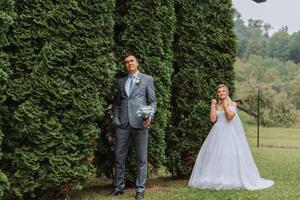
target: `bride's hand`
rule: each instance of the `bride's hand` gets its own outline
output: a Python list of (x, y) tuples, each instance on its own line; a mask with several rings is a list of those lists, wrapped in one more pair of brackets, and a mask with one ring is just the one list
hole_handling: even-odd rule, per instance
[(227, 98), (226, 98), (222, 100), (222, 103), (223, 107), (228, 107), (228, 102)]
[(215, 106), (217, 102), (216, 99), (212, 99), (211, 102), (211, 106)]
[(212, 99), (211, 102), (211, 108), (215, 108), (217, 102), (216, 99)]

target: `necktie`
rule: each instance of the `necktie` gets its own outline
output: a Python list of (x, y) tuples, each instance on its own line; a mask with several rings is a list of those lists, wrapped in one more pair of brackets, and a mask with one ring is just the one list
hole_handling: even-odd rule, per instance
[(133, 87), (134, 83), (133, 85), (134, 80), (133, 82), (133, 76), (130, 76), (130, 80), (129, 91), (129, 95), (130, 95), (133, 88)]

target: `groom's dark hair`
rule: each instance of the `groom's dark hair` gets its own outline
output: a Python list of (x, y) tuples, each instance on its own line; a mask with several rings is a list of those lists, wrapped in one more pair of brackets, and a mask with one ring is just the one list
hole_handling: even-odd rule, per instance
[(138, 60), (137, 56), (133, 55), (135, 54), (130, 53), (128, 54), (126, 54), (123, 58), (123, 62), (127, 57), (132, 56), (135, 58), (136, 58), (136, 59), (139, 63), (139, 58)]

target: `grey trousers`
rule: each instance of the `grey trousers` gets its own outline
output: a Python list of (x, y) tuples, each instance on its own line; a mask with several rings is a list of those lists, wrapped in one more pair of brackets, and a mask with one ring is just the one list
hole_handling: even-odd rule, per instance
[(125, 169), (125, 162), (127, 157), (129, 146), (130, 138), (132, 137), (136, 148), (137, 158), (137, 167), (136, 188), (136, 192), (144, 192), (147, 176), (147, 156), (148, 134), (148, 129), (135, 129), (129, 126), (125, 128), (117, 128), (115, 134), (115, 177), (114, 182), (115, 190), (119, 191), (124, 189), (125, 185), (124, 177)]

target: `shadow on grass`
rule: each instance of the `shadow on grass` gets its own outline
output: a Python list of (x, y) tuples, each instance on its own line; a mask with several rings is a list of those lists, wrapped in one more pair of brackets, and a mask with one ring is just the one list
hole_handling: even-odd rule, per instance
[[(70, 196), (72, 200), (79, 200), (102, 199), (107, 199), (114, 198), (107, 195), (113, 190), (113, 188), (112, 179), (96, 178), (92, 178), (85, 184), (83, 190), (74, 191)], [(187, 186), (187, 182), (189, 181), (185, 178), (180, 179), (172, 177), (155, 177), (153, 178), (149, 178), (147, 182), (146, 191), (147, 194), (164, 192), (166, 190), (171, 187), (179, 187), (177, 186), (183, 187)], [(125, 199), (134, 196), (135, 191), (135, 187), (133, 186), (126, 186), (124, 192), (126, 194), (121, 196)]]

